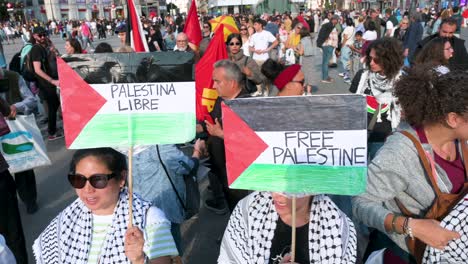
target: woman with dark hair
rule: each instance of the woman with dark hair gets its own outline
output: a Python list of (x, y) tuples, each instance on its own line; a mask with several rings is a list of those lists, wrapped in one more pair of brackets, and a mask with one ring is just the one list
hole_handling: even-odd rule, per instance
[(96, 47), (94, 53), (112, 53), (113, 51), (112, 47), (110, 46), (111, 45), (105, 42), (101, 42), (103, 43), (99, 43)]
[[(245, 56), (241, 48), (243, 44), (241, 35), (237, 33), (233, 33), (228, 36), (226, 43), (228, 51), (228, 55), (229, 59), (237, 64), (246, 78), (244, 87), (249, 93), (255, 92), (256, 85), (262, 85), (264, 80), (263, 76), (260, 71), (260, 67), (258, 65), (251, 57)], [(250, 88), (246, 86), (248, 81), (251, 81)]]
[(152, 25), (149, 30), (150, 35), (149, 36), (148, 43), (148, 47), (151, 52), (156, 51), (163, 51), (165, 50), (164, 43), (160, 29), (158, 25)]
[[(452, 250), (454, 245), (461, 242), (459, 234), (440, 224), (440, 218), (427, 219), (426, 215), (436, 203), (436, 199), (456, 199), (465, 195), (468, 190), (467, 176), (468, 162), (468, 86), (468, 75), (461, 71), (452, 71), (444, 74), (430, 65), (416, 65), (405, 73), (395, 85), (394, 93), (405, 114), (405, 121), (400, 124), (395, 133), (389, 136), (384, 145), (368, 167), (368, 181), (366, 193), (353, 198), (353, 214), (361, 223), (378, 230), (371, 234), (368, 252), (385, 247), (394, 254), (407, 261), (414, 263), (413, 257), (409, 255), (409, 250), (405, 241), (419, 241), (437, 250), (440, 254), (445, 254)], [(429, 263), (465, 263), (467, 258), (453, 262), (447, 261), (443, 257), (438, 261)], [(459, 219), (459, 222), (467, 219)]]
[(79, 54), (83, 53), (83, 51), (81, 45), (77, 39), (71, 38), (73, 39), (68, 39), (65, 44), (65, 49), (67, 54)]
[(423, 48), (417, 55), (415, 62), (415, 65), (426, 64), (430, 64), (434, 66), (438, 66), (440, 65), (444, 66), (448, 66), (449, 60), (453, 55), (454, 50), (453, 49), (451, 43), (449, 39), (445, 38), (436, 37), (426, 44)]
[(171, 256), (179, 255), (170, 232), (170, 223), (165, 217), (163, 212), (137, 196), (133, 195), (133, 226), (129, 226), (129, 194), (125, 185), (127, 173), (126, 157), (112, 148), (80, 149), (73, 156), (68, 177), (69, 182), (75, 190), (78, 198), (58, 215), (40, 235), (34, 243), (33, 248), (37, 263), (157, 263), (171, 263)]
[(292, 197), (281, 193), (269, 192), (255, 192), (238, 202), (230, 218), (223, 237), (218, 260), (219, 264), (244, 263), (248, 264), (267, 263), (291, 263), (291, 227), (295, 215), (297, 239), (296, 240), (295, 263), (356, 263), (356, 231), (352, 222), (333, 202), (327, 195), (304, 196), (296, 198), (296, 215), (292, 210)]
[(349, 91), (353, 93), (366, 95), (368, 104), (367, 110), (368, 112), (368, 120), (369, 128), (368, 144), (369, 156), (372, 158), (377, 150), (382, 146), (385, 139), (400, 122), (400, 110), (392, 93), (395, 81), (399, 78), (401, 69), (403, 65), (403, 49), (401, 43), (394, 38), (384, 37), (384, 38), (374, 41), (368, 46), (366, 53), (366, 69), (358, 71), (352, 81)]

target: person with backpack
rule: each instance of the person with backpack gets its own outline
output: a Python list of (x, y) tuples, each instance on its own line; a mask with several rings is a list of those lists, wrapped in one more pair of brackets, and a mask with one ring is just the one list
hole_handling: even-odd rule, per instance
[(54, 140), (63, 137), (63, 134), (57, 132), (57, 124), (56, 126), (57, 113), (60, 103), (57, 93), (57, 86), (59, 85), (59, 81), (51, 77), (53, 74), (50, 63), (48, 59), (50, 51), (48, 48), (48, 43), (46, 31), (43, 27), (39, 26), (33, 29), (33, 33), (34, 45), (31, 50), (30, 54), (31, 61), (37, 81), (37, 85), (39, 89), (40, 96), (47, 102), (48, 112), (48, 140)]

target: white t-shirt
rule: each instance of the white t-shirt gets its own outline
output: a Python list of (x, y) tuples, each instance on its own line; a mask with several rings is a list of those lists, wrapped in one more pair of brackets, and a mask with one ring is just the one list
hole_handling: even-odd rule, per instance
[(396, 28), (390, 20), (389, 19), (386, 23), (386, 30), (385, 35), (387, 31), (390, 30), (390, 36), (388, 37), (393, 37), (395, 29)]
[[(252, 35), (250, 39), (249, 46), (250, 47), (254, 47), (255, 50), (266, 50), (269, 46), (269, 44), (274, 42), (276, 39), (269, 31), (263, 30), (260, 32), (258, 32)], [(269, 53), (256, 54), (254, 51), (253, 55), (253, 59), (256, 60), (266, 61), (269, 57)]]
[(342, 34), (342, 38), (344, 41), (344, 35), (346, 35), (348, 40), (346, 41), (345, 45), (353, 45), (354, 43), (355, 28), (352, 26), (347, 26), (344, 30)]
[(367, 30), (363, 35), (363, 39), (367, 41), (372, 41), (377, 39), (377, 33), (378, 32), (374, 31)]

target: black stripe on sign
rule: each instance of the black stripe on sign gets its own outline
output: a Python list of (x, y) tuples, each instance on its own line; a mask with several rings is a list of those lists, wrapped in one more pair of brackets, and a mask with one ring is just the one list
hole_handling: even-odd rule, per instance
[(77, 54), (65, 56), (63, 59), (89, 84), (124, 83), (170, 82), (189, 82), (194, 81), (194, 54), (190, 52), (171, 52), (131, 53), (110, 53), (88, 54)]
[(225, 103), (236, 113), (255, 131), (304, 131), (327, 130), (362, 130), (367, 128), (366, 98), (361, 95), (337, 95), (332, 95), (303, 96), (291, 97), (263, 97), (226, 100)]

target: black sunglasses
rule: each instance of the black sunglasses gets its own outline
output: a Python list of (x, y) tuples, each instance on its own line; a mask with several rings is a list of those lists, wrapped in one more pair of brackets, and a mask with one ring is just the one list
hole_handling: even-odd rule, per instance
[(231, 42), (230, 41), (229, 46), (240, 46), (241, 45), (240, 42)]
[(48, 35), (44, 34), (38, 34), (38, 37), (42, 37), (40, 38), (45, 37)]
[(68, 175), (68, 179), (70, 183), (73, 187), (77, 189), (81, 189), (85, 186), (87, 181), (89, 181), (92, 187), (96, 188), (97, 189), (104, 189), (107, 185), (109, 180), (117, 176), (115, 173), (107, 174), (95, 174), (87, 178), (84, 176), (80, 174), (73, 173), (69, 173)]

